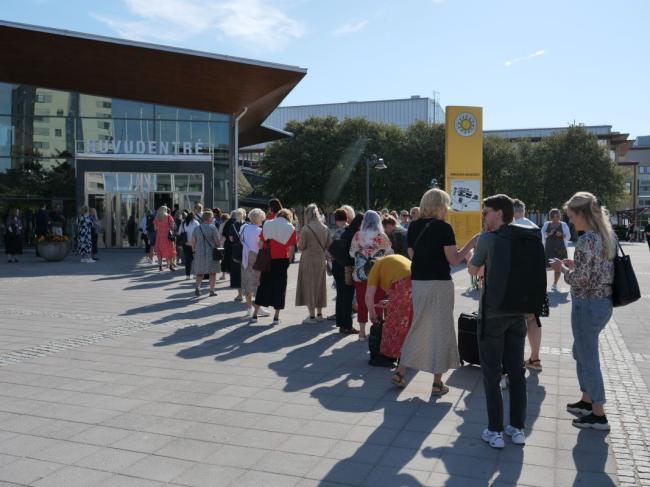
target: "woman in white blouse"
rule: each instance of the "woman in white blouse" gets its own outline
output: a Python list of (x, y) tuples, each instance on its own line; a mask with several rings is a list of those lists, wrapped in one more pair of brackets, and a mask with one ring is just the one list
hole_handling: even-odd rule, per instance
[(240, 238), (243, 246), (241, 266), (241, 288), (246, 300), (247, 312), (247, 316), (252, 316), (253, 312), (253, 298), (259, 285), (260, 279), (260, 272), (253, 269), (259, 250), (260, 235), (262, 230), (261, 227), (265, 218), (265, 214), (263, 210), (257, 208), (250, 211), (248, 215), (250, 222), (243, 225), (240, 231)]

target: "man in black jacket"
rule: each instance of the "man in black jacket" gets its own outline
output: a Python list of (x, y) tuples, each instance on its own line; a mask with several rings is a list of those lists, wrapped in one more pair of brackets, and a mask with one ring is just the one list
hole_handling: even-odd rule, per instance
[(382, 224), (386, 233), (390, 239), (392, 248), (395, 254), (403, 255), (405, 257), (409, 258), (408, 254), (407, 231), (402, 226), (398, 224), (394, 217), (388, 216), (382, 220)]

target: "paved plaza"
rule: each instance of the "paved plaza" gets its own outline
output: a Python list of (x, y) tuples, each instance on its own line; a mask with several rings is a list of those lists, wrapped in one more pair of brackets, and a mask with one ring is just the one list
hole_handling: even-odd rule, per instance
[[(0, 263), (0, 485), (65, 486), (325, 486), (348, 485), (383, 486), (572, 486), (650, 485), (650, 409), (647, 403), (650, 372), (650, 255), (646, 243), (625, 245), (632, 257), (644, 295), (641, 301), (616, 311), (601, 340), (611, 434), (574, 429), (564, 404), (579, 399), (571, 348), (570, 297), (565, 289), (551, 295), (551, 316), (543, 321), (542, 373), (528, 375), (527, 445), (522, 449), (508, 442), (502, 451), (491, 450), (479, 437), (487, 421), (481, 375), (477, 367), (463, 367), (445, 377), (451, 393), (439, 399), (430, 397), (432, 376), (419, 372), (404, 391), (391, 386), (389, 369), (368, 367), (367, 344), (338, 334), (332, 323), (301, 324), (306, 312), (293, 306), (298, 265), (291, 266), (286, 310), (279, 326), (271, 327), (269, 317), (249, 326), (243, 305), (233, 302), (235, 292), (219, 281), (218, 297), (193, 297), (193, 281), (185, 281), (183, 271), (162, 272), (144, 260), (141, 251), (104, 251), (98, 264), (81, 264), (72, 255), (60, 263), (46, 263), (27, 253), (18, 264)], [(468, 275), (463, 267), (455, 270), (456, 314), (477, 309), (477, 293), (467, 293)]]

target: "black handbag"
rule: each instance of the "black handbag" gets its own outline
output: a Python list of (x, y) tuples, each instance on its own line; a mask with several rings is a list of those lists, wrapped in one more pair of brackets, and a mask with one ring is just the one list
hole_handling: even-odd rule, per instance
[[(621, 307), (639, 300), (641, 296), (639, 285), (631, 263), (630, 257), (624, 253), (624, 252), (617, 238), (617, 247), (616, 254), (614, 258), (614, 280), (612, 286), (612, 298), (614, 307)], [(622, 255), (618, 255), (619, 248)]]
[(212, 252), (212, 257), (213, 261), (218, 261), (216, 262), (223, 260), (224, 256), (224, 252), (223, 248), (215, 247), (211, 245), (210, 244), (204, 233), (200, 227), (198, 228), (202, 235), (207, 245), (211, 248)]
[(169, 241), (175, 242), (176, 240), (176, 235), (174, 231), (175, 230), (170, 229), (167, 236)]

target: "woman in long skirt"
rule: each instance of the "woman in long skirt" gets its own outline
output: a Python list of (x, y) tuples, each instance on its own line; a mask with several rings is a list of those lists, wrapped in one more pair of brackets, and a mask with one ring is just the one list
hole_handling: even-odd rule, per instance
[(460, 250), (456, 245), (453, 228), (445, 220), (451, 200), (448, 194), (440, 189), (434, 188), (424, 194), (420, 203), (421, 218), (411, 223), (408, 230), (408, 241), (409, 253), (412, 257), (412, 268), (413, 323), (402, 348), (400, 364), (393, 377), (393, 383), (401, 387), (406, 386), (405, 377), (408, 368), (434, 373), (432, 394), (438, 396), (446, 394), (449, 390), (442, 380), (442, 376), (450, 369), (460, 366), (453, 313), (454, 289), (450, 266), (459, 264), (476, 244), (476, 236)]

